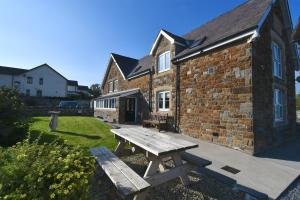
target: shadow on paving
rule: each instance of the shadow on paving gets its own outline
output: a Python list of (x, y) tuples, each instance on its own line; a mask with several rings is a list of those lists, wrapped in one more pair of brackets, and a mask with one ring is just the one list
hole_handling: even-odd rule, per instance
[(258, 154), (257, 157), (266, 158), (277, 159), (275, 160), (293, 161), (300, 162), (300, 137), (297, 137), (297, 138), (282, 145), (264, 153)]
[(101, 139), (101, 137), (99, 136), (94, 135), (90, 135), (78, 133), (73, 132), (63, 131), (56, 130), (55, 132), (54, 130), (54, 132), (67, 135), (73, 136), (84, 137), (88, 139)]

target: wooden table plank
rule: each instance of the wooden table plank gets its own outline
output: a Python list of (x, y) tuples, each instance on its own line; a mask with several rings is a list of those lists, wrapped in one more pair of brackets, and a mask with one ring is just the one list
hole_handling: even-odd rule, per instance
[(130, 168), (121, 160), (109, 151), (104, 151), (104, 149), (98, 148), (95, 148), (91, 149), (92, 154), (97, 156), (97, 160), (105, 172), (110, 178), (111, 180), (117, 188), (119, 190), (123, 193), (124, 196), (130, 195), (142, 191), (150, 186), (146, 181)]
[(182, 151), (188, 149), (197, 147), (198, 145), (188, 141), (177, 139), (167, 135), (149, 130), (145, 128), (123, 128), (121, 129), (115, 130), (111, 130), (113, 133), (138, 146), (148, 151), (157, 156), (175, 151)]

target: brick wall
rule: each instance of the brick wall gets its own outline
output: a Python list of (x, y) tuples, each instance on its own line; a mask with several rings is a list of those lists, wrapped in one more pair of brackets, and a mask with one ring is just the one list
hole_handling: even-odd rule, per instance
[(251, 45), (244, 40), (223, 47), (208, 53), (188, 60), (180, 64), (180, 130), (185, 134), (213, 142), (219, 144), (241, 149), (250, 153), (253, 151), (254, 139), (252, 117), (253, 117), (252, 102), (252, 81), (251, 58)]

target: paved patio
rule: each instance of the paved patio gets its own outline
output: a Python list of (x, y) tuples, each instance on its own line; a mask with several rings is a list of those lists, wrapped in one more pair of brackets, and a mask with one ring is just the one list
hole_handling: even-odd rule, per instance
[[(251, 194), (259, 198), (263, 198), (267, 196), (272, 199), (278, 198), (282, 192), (284, 192), (287, 188), (300, 174), (300, 139), (295, 140), (288, 144), (256, 157), (249, 155), (239, 151), (204, 141), (201, 141), (184, 135), (171, 133), (165, 133), (175, 137), (185, 139), (199, 144), (198, 148), (189, 150), (189, 152), (208, 160), (212, 161), (212, 165), (208, 166), (207, 169), (200, 171), (203, 173), (208, 173), (222, 181), (232, 185), (234, 188), (242, 190)], [(220, 169), (226, 165), (234, 168), (240, 170), (240, 172), (236, 174), (231, 173), (222, 169)]]
[[(165, 134), (171, 135), (174, 137), (184, 139), (199, 144), (199, 147), (187, 151), (202, 158), (212, 161), (212, 165), (198, 172), (202, 173), (206, 173), (213, 176), (223, 182), (230, 185), (235, 189), (244, 191), (259, 199), (268, 197), (271, 199), (277, 199), (300, 175), (300, 138), (293, 141), (269, 152), (262, 154), (257, 157), (252, 156), (237, 150), (232, 149), (204, 141), (199, 140), (185, 135), (167, 132)], [(225, 166), (228, 166), (241, 171), (236, 174), (220, 169)], [(120, 125), (120, 127), (129, 128), (136, 127), (133, 125)], [(152, 129), (153, 131), (157, 131), (156, 129)]]

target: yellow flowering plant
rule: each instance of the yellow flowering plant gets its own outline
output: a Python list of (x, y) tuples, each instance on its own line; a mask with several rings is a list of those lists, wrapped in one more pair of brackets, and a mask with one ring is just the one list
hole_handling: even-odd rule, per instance
[(87, 199), (89, 186), (89, 179), (94, 174), (95, 166), (95, 162), (94, 158), (81, 148), (68, 146), (63, 144), (59, 144), (55, 142), (49, 143), (39, 144), (38, 139), (32, 142), (28, 139), (27, 139), (11, 147), (5, 148), (0, 148), (0, 199)]

